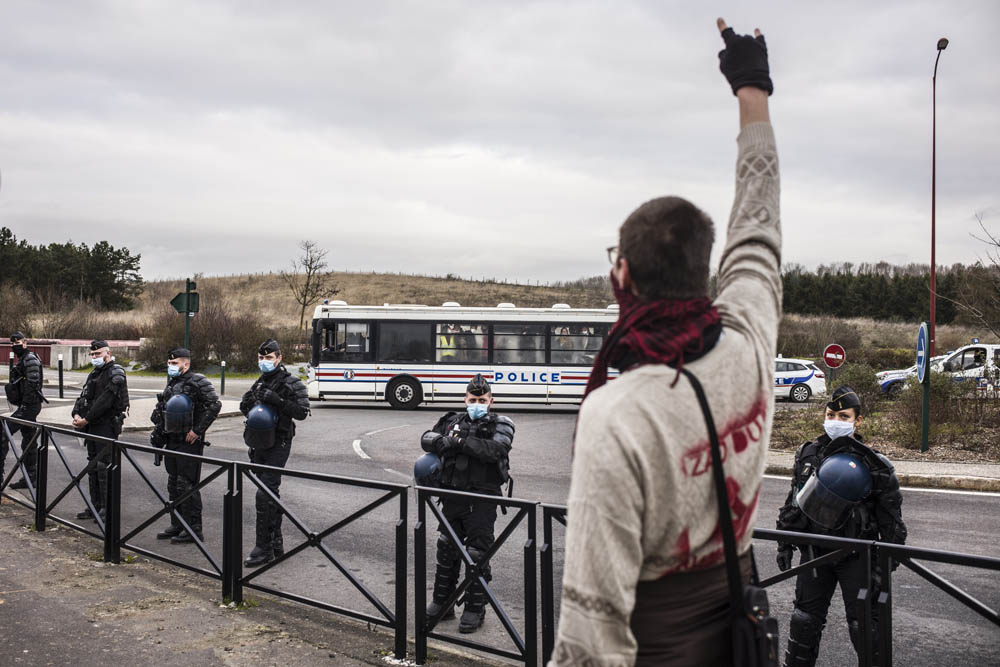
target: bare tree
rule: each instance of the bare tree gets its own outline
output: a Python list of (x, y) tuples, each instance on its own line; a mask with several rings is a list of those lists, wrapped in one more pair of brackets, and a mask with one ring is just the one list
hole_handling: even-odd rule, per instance
[(328, 266), (325, 258), (329, 251), (321, 249), (315, 241), (303, 240), (297, 245), (302, 251), (302, 255), (298, 258), (292, 260), (292, 272), (280, 272), (281, 277), (292, 291), (294, 299), (301, 306), (299, 329), (304, 328), (306, 309), (322, 299), (331, 297), (338, 293), (333, 281), (333, 272), (327, 270)]
[[(988, 230), (983, 220), (984, 214), (978, 211), (975, 215), (984, 236), (971, 235), (986, 245), (985, 260), (981, 260), (964, 270), (957, 300), (951, 301), (973, 321), (1000, 339), (1000, 239)], [(938, 293), (938, 298), (947, 298)]]

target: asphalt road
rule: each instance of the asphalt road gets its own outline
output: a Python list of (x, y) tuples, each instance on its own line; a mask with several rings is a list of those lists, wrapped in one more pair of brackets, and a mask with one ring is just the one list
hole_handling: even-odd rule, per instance
[[(437, 420), (443, 409), (433, 406), (402, 413), (383, 406), (362, 407), (315, 403), (312, 416), (300, 424), (288, 467), (393, 483), (410, 483), (413, 462), (421, 453), (418, 436)], [(895, 665), (997, 664), (1000, 656), (1000, 631), (912, 572), (902, 568), (894, 574)], [(904, 512), (912, 545), (994, 556), (1000, 555), (994, 536), (1000, 534), (1000, 499), (997, 495), (909, 490), (904, 490)], [(563, 504), (568, 490), (571, 435), (576, 416), (574, 409), (540, 407), (506, 410), (518, 426), (510, 464), (515, 477), (514, 497)], [(394, 526), (398, 516), (398, 503), (386, 504), (338, 531), (324, 541), (339, 563), (392, 609), (394, 576)], [(260, 577), (260, 583), (367, 613), (376, 613), (371, 605), (317, 549), (309, 548)], [(311, 531), (321, 531), (382, 495), (372, 490), (285, 477), (281, 489), (282, 499)], [(494, 591), (519, 632), (523, 632), (523, 547), (527, 534), (523, 525), (518, 527), (493, 561)], [(158, 509), (157, 499), (128, 462), (123, 465), (123, 536)], [(841, 599), (835, 594), (818, 664), (828, 666), (853, 664)], [(994, 608), (1000, 606), (1000, 579), (995, 574), (932, 563), (931, 568)], [(208, 456), (245, 460), (241, 418), (222, 418), (210, 431)], [(221, 514), (225, 480), (219, 478), (204, 490), (204, 522), (208, 548), (217, 560), (221, 557)], [(155, 532), (168, 522), (161, 519), (130, 542), (200, 567), (210, 567), (193, 545), (170, 545), (155, 539)], [(764, 482), (757, 526), (771, 528), (789, 487), (786, 479), (767, 478)], [(769, 590), (773, 613), (779, 618), (784, 642), (794, 586), (786, 581)], [(490, 612), (482, 630), (471, 638), (508, 649), (514, 648), (494, 613)], [(254, 486), (245, 481), (244, 518), (244, 555), (253, 547)], [(58, 439), (73, 472), (86, 462), (82, 447), (67, 438)], [(755, 544), (762, 577), (775, 573), (773, 544)], [(166, 471), (151, 466), (151, 456), (136, 454), (136, 461), (164, 491)], [(70, 518), (83, 506), (79, 496), (69, 495), (57, 506), (56, 515)], [(58, 456), (50, 453), (50, 473), (61, 487), (70, 479)], [(287, 518), (284, 531), (287, 550), (304, 540)], [(556, 577), (561, 579), (562, 527), (555, 527)], [(428, 578), (433, 576), (434, 519), (428, 530)], [(415, 497), (409, 493), (410, 543), (416, 518)], [(457, 635), (457, 620), (439, 626), (444, 633)], [(497, 535), (515, 514), (498, 517)], [(143, 443), (142, 433), (129, 433), (124, 439)], [(412, 543), (409, 561), (412, 607)], [(214, 591), (218, 583), (205, 580)]]

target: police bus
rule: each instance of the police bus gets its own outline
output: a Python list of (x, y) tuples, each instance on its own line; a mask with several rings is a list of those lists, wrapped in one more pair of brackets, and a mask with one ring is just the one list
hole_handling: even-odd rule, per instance
[[(504, 302), (495, 307), (463, 307), (452, 301), (437, 307), (418, 305), (351, 306), (340, 300), (317, 306), (312, 323), (312, 356), (308, 387), (311, 400), (388, 401), (394, 408), (411, 409), (424, 402), (463, 401), (467, 382), (478, 373), (490, 382), (497, 401), (554, 404), (579, 402), (590, 375), (590, 368), (619, 312), (616, 304), (603, 309), (577, 309), (558, 303), (549, 308), (519, 308)], [(609, 377), (616, 377), (618, 372), (609, 369)]]

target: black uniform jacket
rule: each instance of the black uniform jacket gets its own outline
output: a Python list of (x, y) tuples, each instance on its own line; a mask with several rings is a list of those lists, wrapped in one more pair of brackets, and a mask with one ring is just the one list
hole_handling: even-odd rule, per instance
[[(492, 412), (474, 421), (465, 413), (450, 412), (445, 414), (421, 440), (423, 450), (438, 454), (442, 460), (441, 483), (446, 488), (493, 493), (500, 493), (500, 487), (509, 480), (509, 452), (512, 446), (515, 428), (513, 423), (507, 416), (499, 416)], [(459, 446), (446, 446), (446, 437)], [(427, 437), (436, 433), (439, 437)]]
[[(164, 430), (164, 412), (166, 403), (174, 396), (180, 394), (187, 395), (192, 401), (194, 413), (193, 417), (192, 430), (203, 440), (208, 429), (218, 416), (222, 406), (221, 402), (210, 380), (203, 375), (189, 370), (179, 376), (170, 378), (163, 392), (157, 394), (157, 403), (150, 418), (154, 426), (151, 442), (165, 442), (167, 435)], [(187, 434), (179, 434), (182, 439)]]
[[(862, 539), (869, 539), (900, 544), (906, 543), (907, 530), (901, 514), (902, 497), (899, 482), (891, 462), (883, 455), (861, 444), (861, 436), (855, 434), (856, 445), (852, 445), (849, 451), (861, 457), (870, 468), (873, 479), (871, 494), (855, 507), (845, 525), (836, 530), (828, 530), (811, 522), (802, 512), (795, 501), (795, 496), (813, 473), (828, 456), (849, 450), (839, 446), (832, 446), (830, 437), (824, 434), (815, 440), (803, 444), (796, 452), (790, 490), (785, 503), (779, 511), (776, 529), (800, 532), (806, 532)], [(779, 544), (779, 549), (793, 546)]]
[(123, 368), (112, 360), (98, 368), (94, 368), (89, 374), (80, 396), (74, 404), (73, 413), (87, 420), (89, 424), (99, 424), (105, 422), (122, 420), (129, 407), (129, 403), (126, 374)]
[(256, 404), (263, 402), (264, 388), (270, 389), (278, 395), (278, 403), (272, 403), (278, 413), (278, 421), (276, 427), (276, 439), (280, 442), (289, 442), (295, 435), (295, 425), (292, 420), (304, 420), (310, 413), (308, 391), (304, 383), (297, 377), (288, 372), (283, 364), (270, 373), (262, 374), (242, 397), (239, 410), (246, 416)]
[(42, 401), (43, 368), (39, 358), (28, 349), (18, 359), (11, 372), (8, 384), (5, 388), (10, 404), (27, 408), (38, 406)]

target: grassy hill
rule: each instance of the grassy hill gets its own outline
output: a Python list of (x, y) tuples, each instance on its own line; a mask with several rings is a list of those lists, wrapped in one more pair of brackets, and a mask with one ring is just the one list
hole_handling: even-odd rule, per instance
[[(384, 303), (409, 303), (436, 305), (449, 301), (458, 302), (464, 306), (495, 306), (503, 301), (523, 307), (548, 307), (556, 303), (567, 303), (573, 307), (590, 307), (603, 308), (614, 301), (610, 288), (538, 286), (489, 281), (476, 281), (450, 277), (433, 277), (401, 274), (336, 272), (333, 277), (339, 293), (334, 297), (353, 305), (380, 305)], [(294, 300), (288, 287), (277, 273), (241, 275), (197, 278), (197, 285), (202, 299), (221, 298), (230, 307), (242, 312), (253, 312), (274, 326), (293, 327), (298, 325), (300, 307)], [(148, 282), (136, 313), (152, 314), (163, 308), (176, 293), (184, 290), (184, 279)]]

